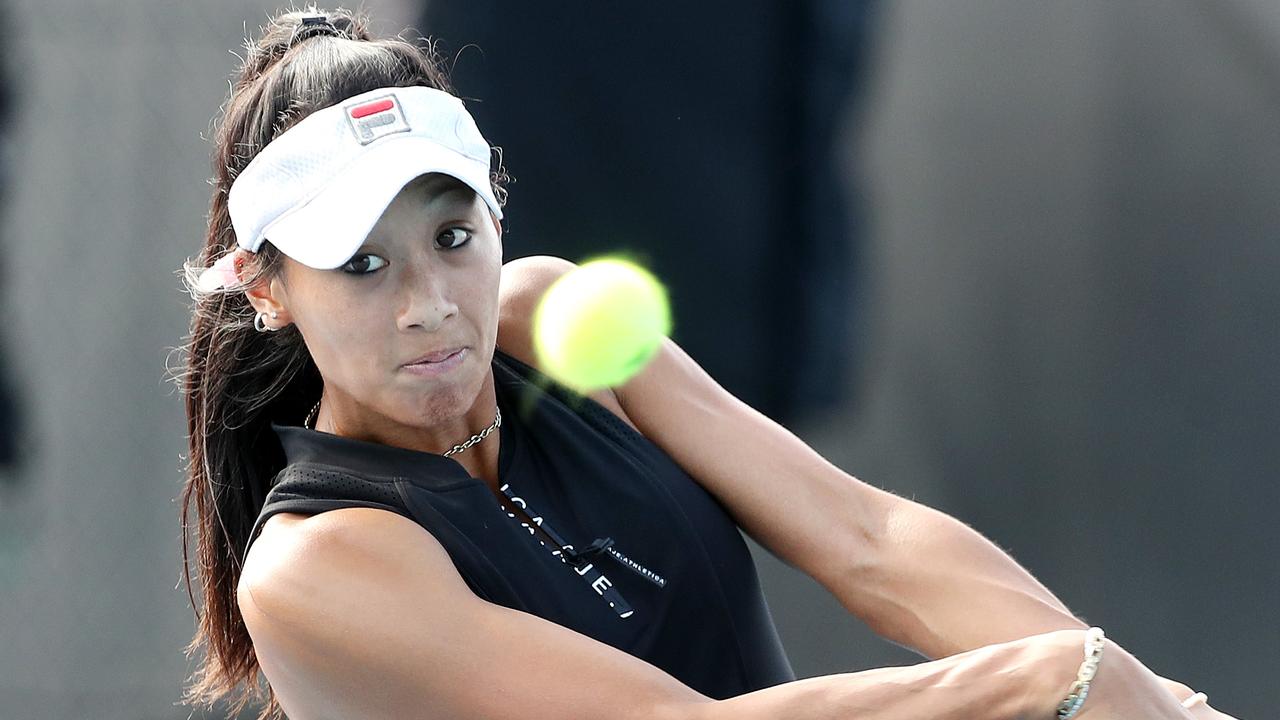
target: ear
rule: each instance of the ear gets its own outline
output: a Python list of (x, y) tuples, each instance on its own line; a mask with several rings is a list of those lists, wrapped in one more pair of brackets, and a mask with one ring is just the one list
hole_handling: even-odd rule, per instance
[(279, 329), (291, 323), (292, 319), (288, 310), (287, 293), (278, 275), (265, 281), (246, 287), (244, 291), (249, 303), (258, 313), (265, 313), (268, 317), (264, 319), (264, 324), (274, 329)]

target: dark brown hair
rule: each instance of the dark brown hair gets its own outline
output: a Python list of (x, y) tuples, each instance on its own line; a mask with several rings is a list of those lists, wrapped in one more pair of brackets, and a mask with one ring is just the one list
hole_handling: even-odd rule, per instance
[[(268, 142), (309, 114), (360, 93), (382, 87), (424, 85), (452, 92), (432, 41), (420, 37), (421, 45), (398, 38), (373, 39), (365, 16), (340, 9), (336, 11), (289, 11), (270, 19), (256, 42), (246, 41), (243, 63), (237, 71), (214, 134), (212, 196), (205, 241), (199, 256), (183, 265), (183, 277), (193, 302), (190, 333), (181, 349), (184, 362), (175, 375), (185, 401), (190, 447), (182, 496), (183, 574), (197, 621), (196, 633), (186, 650), (188, 657), (204, 647), (205, 653), (182, 697), (187, 704), (211, 708), (220, 701), (230, 701), (230, 715), (238, 715), (250, 702), (264, 702), (259, 719), (284, 717), (274, 692), (265, 681), (236, 601), (242, 555), (272, 479), (284, 466), (284, 456), (269, 423), (299, 423), (321, 392), (321, 378), (297, 329), (291, 325), (276, 332), (257, 332), (253, 325), (255, 313), (242, 290), (279, 274), (282, 254), (267, 241), (241, 272), (241, 283), (206, 291), (197, 286), (198, 274), (237, 245), (227, 207), (228, 190), (238, 174)], [(189, 560), (189, 516), (194, 506), (200, 605), (193, 596)], [(496, 160), (491, 182), (500, 204), (506, 200), (500, 148), (493, 148)], [(300, 34), (304, 15), (324, 14), (330, 26), (310, 25)]]

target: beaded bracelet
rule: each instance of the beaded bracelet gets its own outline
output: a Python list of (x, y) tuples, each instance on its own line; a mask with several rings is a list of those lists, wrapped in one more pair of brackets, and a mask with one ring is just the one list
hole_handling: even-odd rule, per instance
[(1057, 711), (1057, 720), (1068, 720), (1076, 715), (1086, 699), (1091, 682), (1096, 674), (1101, 657), (1105, 639), (1103, 630), (1098, 627), (1091, 627), (1087, 632), (1084, 645), (1084, 654), (1085, 658), (1079, 669), (1077, 679), (1072, 685), (1067, 696), (1059, 705)]

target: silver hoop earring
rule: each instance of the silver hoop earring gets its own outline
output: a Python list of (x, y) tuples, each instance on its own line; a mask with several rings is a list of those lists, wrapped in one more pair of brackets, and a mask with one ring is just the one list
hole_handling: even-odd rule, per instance
[[(266, 325), (265, 320), (267, 313), (263, 312), (260, 312), (255, 316), (254, 323), (255, 330), (259, 332), (269, 331), (273, 332), (279, 329), (277, 328), (273, 328)], [(274, 319), (275, 313), (271, 313)]]

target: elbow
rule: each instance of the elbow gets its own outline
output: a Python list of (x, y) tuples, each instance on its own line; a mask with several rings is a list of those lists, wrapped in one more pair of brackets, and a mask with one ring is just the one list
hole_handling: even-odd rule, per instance
[(887, 554), (887, 534), (889, 506), (879, 497), (872, 497), (871, 502), (860, 503), (857, 514), (840, 524), (834, 547), (834, 562), (828, 563), (826, 572), (814, 578), (837, 598), (846, 609), (879, 634), (879, 628), (894, 622), (897, 615), (891, 602), (895, 571), (894, 562)]
[(834, 574), (823, 583), (849, 612), (860, 620), (875, 634), (926, 658), (933, 659), (953, 654), (956, 650), (940, 640), (938, 619), (932, 609), (937, 594), (930, 589), (938, 584), (939, 572), (947, 573), (948, 567), (937, 564), (938, 559), (920, 555), (920, 539), (935, 532), (933, 524), (943, 515), (909, 500), (878, 489), (869, 495), (858, 523), (849, 523), (839, 545), (841, 562), (835, 564)]

